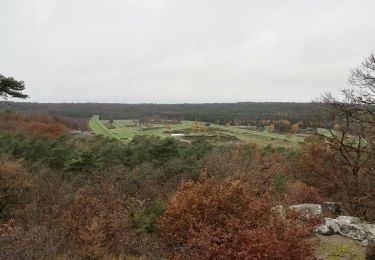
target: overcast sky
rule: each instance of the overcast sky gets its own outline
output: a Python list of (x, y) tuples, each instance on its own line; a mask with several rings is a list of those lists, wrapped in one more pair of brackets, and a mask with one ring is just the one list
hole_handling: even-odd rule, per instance
[(311, 101), (327, 90), (336, 92), (347, 85), (347, 73), (375, 49), (375, 0), (304, 0), (244, 1), (228, 0), (21, 0), (0, 0), (0, 74), (25, 81), (27, 94), (31, 97), (28, 101), (37, 102), (77, 102), (164, 103), (262, 101)]

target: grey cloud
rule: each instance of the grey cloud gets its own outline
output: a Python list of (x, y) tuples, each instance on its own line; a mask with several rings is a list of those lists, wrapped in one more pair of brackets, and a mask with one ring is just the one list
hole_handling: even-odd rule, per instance
[(13, 76), (26, 82), (27, 92), (31, 97), (30, 101), (49, 102), (160, 102), (222, 102), (245, 101), (310, 101), (326, 90), (336, 92), (347, 85), (347, 73), (374, 49), (375, 43), (375, 0), (350, 1), (338, 0), (325, 1), (291, 0), (280, 1), (168, 0), (106, 0), (1, 0), (0, 5), (0, 73)]

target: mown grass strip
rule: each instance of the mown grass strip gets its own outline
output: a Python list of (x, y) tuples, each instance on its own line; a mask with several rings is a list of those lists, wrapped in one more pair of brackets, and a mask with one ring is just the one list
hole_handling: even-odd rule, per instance
[(112, 138), (120, 140), (120, 138), (115, 135), (101, 123), (99, 119), (99, 115), (93, 115), (89, 122), (89, 126), (92, 131), (96, 134), (98, 135), (102, 135), (109, 138)]

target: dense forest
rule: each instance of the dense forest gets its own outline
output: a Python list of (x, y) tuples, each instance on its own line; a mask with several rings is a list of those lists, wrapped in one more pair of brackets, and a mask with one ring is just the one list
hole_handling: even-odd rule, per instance
[(46, 113), (67, 116), (77, 118), (89, 118), (95, 114), (99, 114), (102, 119), (128, 119), (160, 117), (168, 119), (191, 120), (224, 124), (234, 121), (238, 121), (243, 125), (254, 125), (261, 124), (261, 120), (280, 120), (285, 119), (293, 123), (304, 120), (312, 125), (317, 124), (312, 115), (316, 104), (310, 103), (274, 103), (270, 102), (260, 103), (251, 102), (235, 103), (219, 103), (197, 104), (112, 104), (108, 103), (104, 104), (94, 103), (62, 103), (56, 104), (52, 103), (48, 104), (39, 103), (17, 102), (0, 102), (0, 111), (10, 110), (31, 113)]

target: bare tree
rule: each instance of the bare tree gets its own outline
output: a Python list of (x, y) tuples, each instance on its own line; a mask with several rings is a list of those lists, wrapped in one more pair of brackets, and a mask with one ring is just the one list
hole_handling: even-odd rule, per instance
[(360, 66), (352, 70), (349, 77), (351, 87), (343, 90), (341, 100), (328, 93), (324, 94), (319, 104), (320, 116), (327, 126), (326, 130), (318, 132), (319, 135), (324, 136), (331, 150), (337, 152), (338, 156), (344, 167), (349, 172), (347, 177), (343, 172), (342, 181), (347, 190), (346, 194), (351, 205), (352, 210), (356, 213), (367, 211), (371, 207), (375, 207), (373, 200), (368, 200), (369, 196), (374, 196), (375, 184), (375, 97), (375, 55), (372, 54), (364, 60)]
[[(350, 83), (357, 88), (347, 93), (353, 103), (363, 105), (367, 105), (371, 106), (375, 105), (375, 54), (373, 53), (362, 62), (361, 66), (353, 70), (350, 75), (349, 80)], [(370, 115), (374, 115), (373, 110), (364, 110), (370, 113)], [(370, 123), (374, 124), (374, 120)]]

